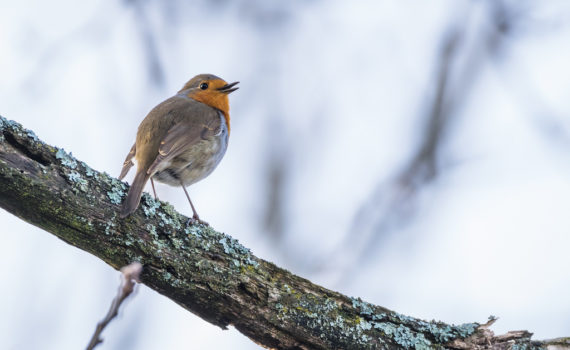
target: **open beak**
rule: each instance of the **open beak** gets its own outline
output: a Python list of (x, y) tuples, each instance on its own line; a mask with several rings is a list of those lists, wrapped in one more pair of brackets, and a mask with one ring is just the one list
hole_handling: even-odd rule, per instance
[(217, 90), (226, 94), (228, 94), (240, 88), (236, 87), (233, 87), (239, 83), (240, 82), (234, 82), (230, 84), (227, 84), (217, 89)]

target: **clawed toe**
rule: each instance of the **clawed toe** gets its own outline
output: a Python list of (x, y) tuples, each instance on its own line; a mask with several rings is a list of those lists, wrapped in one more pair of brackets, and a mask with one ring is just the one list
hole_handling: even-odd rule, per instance
[(209, 226), (210, 225), (206, 222), (202, 220), (198, 217), (194, 216), (194, 217), (189, 218), (186, 224), (186, 227), (190, 227), (188, 226), (193, 225), (200, 224), (205, 226)]

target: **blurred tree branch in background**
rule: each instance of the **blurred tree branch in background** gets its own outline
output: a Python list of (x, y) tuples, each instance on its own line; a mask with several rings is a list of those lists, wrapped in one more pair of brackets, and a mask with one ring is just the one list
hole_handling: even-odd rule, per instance
[(260, 345), (277, 349), (430, 349), (536, 349), (541, 348), (570, 349), (568, 338), (545, 341), (531, 341), (531, 332), (517, 331), (496, 337), (488, 328), (494, 319), (484, 325), (472, 323), (456, 326), (433, 321), (428, 322), (399, 314), (382, 307), (323, 288), (257, 257), (231, 237), (204, 226), (186, 226), (187, 218), (177, 212), (168, 204), (157, 201), (145, 194), (137, 211), (125, 220), (118, 218), (119, 206), (126, 194), (127, 186), (109, 175), (97, 172), (61, 149), (45, 144), (31, 131), (14, 122), (0, 117), (0, 206), (18, 217), (51, 233), (68, 243), (98, 257), (116, 269), (133, 261), (139, 261), (144, 267), (140, 281), (207, 321), (224, 329), (231, 325)]
[(146, 62), (150, 82), (150, 86), (163, 87), (165, 81), (164, 72), (160, 59), (154, 31), (149, 20), (145, 5), (149, 2), (138, 0), (124, 0), (127, 7), (132, 7), (136, 18), (137, 29)]
[(423, 127), (419, 136), (420, 141), (406, 165), (389, 181), (382, 180), (371, 193), (369, 197), (357, 211), (351, 227), (339, 249), (333, 254), (346, 251), (346, 247), (351, 247), (350, 260), (366, 260), (374, 256), (373, 252), (378, 251), (381, 242), (393, 232), (411, 222), (416, 212), (419, 197), (441, 174), (444, 162), (445, 144), (459, 115), (459, 111), (469, 98), (470, 93), (485, 65), (502, 52), (508, 39), (519, 26), (527, 10), (525, 3), (509, 4), (503, 1), (486, 1), (484, 7), (483, 19), (474, 19), (477, 15), (472, 7), (460, 13), (448, 30), (444, 33), (440, 51), (435, 63), (433, 84), (428, 85), (429, 102), (422, 112)]

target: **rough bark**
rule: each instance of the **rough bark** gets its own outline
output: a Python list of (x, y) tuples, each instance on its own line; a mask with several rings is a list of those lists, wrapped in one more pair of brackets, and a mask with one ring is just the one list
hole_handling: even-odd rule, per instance
[(142, 282), (207, 321), (224, 329), (231, 325), (261, 346), (278, 349), (537, 349), (570, 349), (570, 337), (547, 341), (532, 341), (530, 332), (518, 331), (496, 337), (488, 328), (488, 324), (469, 323), (457, 326), (434, 321), (429, 322), (402, 315), (382, 307), (323, 288), (257, 257), (230, 236), (201, 225), (186, 226), (187, 218), (178, 213), (167, 203), (156, 201), (145, 193), (138, 211), (126, 219), (119, 219), (120, 204), (126, 195), (128, 185), (104, 173), (97, 172), (61, 149), (47, 145), (19, 124), (0, 117), (0, 206), (20, 218), (51, 233), (68, 243), (98, 257), (116, 269), (135, 261), (143, 263)]

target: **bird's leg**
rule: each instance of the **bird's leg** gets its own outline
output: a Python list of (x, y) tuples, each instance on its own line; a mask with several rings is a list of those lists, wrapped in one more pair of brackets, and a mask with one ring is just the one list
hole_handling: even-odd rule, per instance
[(209, 226), (207, 225), (210, 225), (206, 222), (200, 219), (196, 210), (185, 187), (182, 181), (180, 181), (181, 185), (188, 200), (192, 209), (193, 213), (193, 217), (188, 221), (187, 226), (193, 221)]
[(154, 182), (152, 176), (150, 179), (154, 195), (154, 199), (157, 200), (158, 200), (157, 194), (155, 188)]

